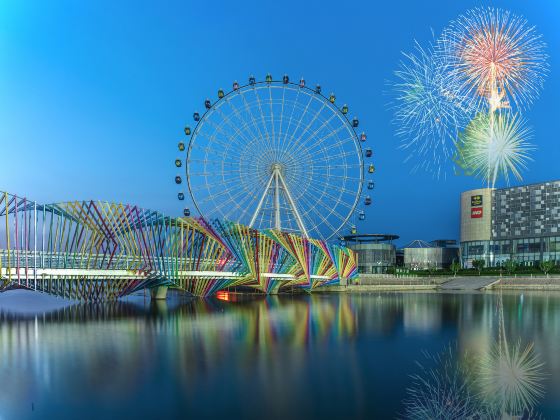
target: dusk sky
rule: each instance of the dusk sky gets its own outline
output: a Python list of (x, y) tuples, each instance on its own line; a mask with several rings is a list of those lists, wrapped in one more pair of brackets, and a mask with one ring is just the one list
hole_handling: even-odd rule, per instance
[(527, 18), (548, 44), (550, 71), (540, 97), (525, 115), (534, 132), (533, 142), (537, 147), (521, 184), (560, 179), (559, 113), (560, 80), (558, 76), (560, 43), (560, 1), (393, 1), (379, 2), (301, 1), (263, 2), (259, 1), (211, 2), (119, 2), (102, 0), (94, 2), (56, 1), (42, 2), (8, 1), (0, 2), (0, 140), (1, 144), (0, 189), (44, 203), (75, 200), (94, 199), (131, 203), (180, 216), (183, 206), (176, 198), (174, 162), (177, 142), (185, 139), (182, 128), (192, 121), (192, 112), (203, 109), (205, 97), (215, 98), (218, 88), (230, 89), (234, 79), (245, 82), (251, 73), (262, 80), (268, 71), (278, 78), (287, 72), (294, 80), (303, 75), (310, 85), (320, 83), (326, 92), (334, 91), (341, 103), (347, 103), (358, 117), (375, 153), (376, 187), (366, 221), (359, 225), (359, 231), (401, 235), (400, 245), (416, 239), (459, 238), (459, 196), (462, 191), (483, 186), (482, 180), (452, 175), (443, 181), (423, 172), (411, 174), (412, 165), (403, 163), (407, 153), (398, 149), (386, 93), (403, 51), (411, 51), (415, 39), (425, 43), (451, 20), (472, 7), (486, 5), (506, 8)]

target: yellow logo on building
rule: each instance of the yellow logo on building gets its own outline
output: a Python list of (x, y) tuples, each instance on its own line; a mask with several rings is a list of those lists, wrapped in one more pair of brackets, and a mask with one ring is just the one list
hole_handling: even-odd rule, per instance
[(475, 196), (471, 196), (471, 206), (481, 206), (483, 203), (483, 199), (482, 195), (473, 195)]

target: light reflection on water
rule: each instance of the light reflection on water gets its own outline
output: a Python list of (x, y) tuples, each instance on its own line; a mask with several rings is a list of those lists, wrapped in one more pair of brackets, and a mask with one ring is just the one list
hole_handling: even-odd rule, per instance
[[(214, 299), (185, 301), (177, 298), (153, 304), (140, 298), (104, 305), (76, 305), (34, 313), (28, 310), (14, 313), (16, 295), (7, 306), (9, 293), (0, 297), (0, 375), (4, 389), (0, 394), (0, 418), (28, 418), (171, 417), (188, 417), (303, 418), (395, 417), (404, 413), (402, 404), (423, 351), (435, 354), (454, 344), (459, 352), (481, 357), (489, 351), (498, 334), (497, 294), (392, 293), (388, 294), (369, 294), (290, 296), (244, 299), (238, 302)], [(560, 418), (560, 293), (526, 293), (503, 294), (504, 324), (510, 341), (533, 342), (548, 374), (544, 379), (546, 393), (538, 409), (547, 418)]]

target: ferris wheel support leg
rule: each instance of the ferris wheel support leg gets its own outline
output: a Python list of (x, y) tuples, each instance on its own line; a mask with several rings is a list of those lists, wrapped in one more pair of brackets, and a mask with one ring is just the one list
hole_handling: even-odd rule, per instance
[(263, 204), (265, 199), (267, 195), (273, 180), (275, 176), (274, 172), (270, 178), (265, 188), (262, 196), (254, 213), (249, 224), (249, 227), (253, 227), (254, 224)]
[(279, 172), (277, 171), (276, 170), (274, 174), (275, 176), (275, 227), (278, 231), (279, 230), (281, 229), (280, 208), (280, 197)]
[(304, 225), (300, 215), (294, 202), (290, 192), (286, 184), (280, 171), (275, 171), (277, 172), (277, 176), (280, 181), (288, 199), (289, 203), (296, 218), (297, 223), (304, 237), (309, 237), (308, 233)]

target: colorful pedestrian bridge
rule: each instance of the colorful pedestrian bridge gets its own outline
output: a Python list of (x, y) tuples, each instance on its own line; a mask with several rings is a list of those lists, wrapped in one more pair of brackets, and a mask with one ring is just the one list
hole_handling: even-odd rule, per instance
[(156, 211), (143, 209), (136, 206), (98, 201), (78, 201), (44, 205), (9, 193), (0, 193), (0, 291), (21, 288), (38, 291), (70, 299), (90, 301), (114, 300), (143, 289), (150, 289), (153, 297), (164, 298), (168, 288), (177, 288), (197, 296), (209, 296), (220, 290), (233, 287), (273, 294), (283, 290), (302, 289), (309, 292), (321, 286), (338, 283), (357, 276), (357, 260), (353, 251), (321, 240), (310, 239), (289, 233), (272, 230), (259, 231), (233, 222), (187, 217), (173, 218)]

